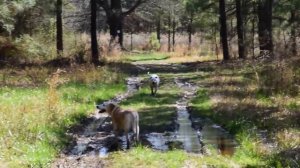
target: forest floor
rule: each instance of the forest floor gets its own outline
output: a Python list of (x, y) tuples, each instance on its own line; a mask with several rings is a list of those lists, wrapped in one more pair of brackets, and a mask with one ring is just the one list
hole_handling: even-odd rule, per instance
[[(122, 61), (111, 62), (104, 68), (85, 66), (86, 65), (64, 68), (58, 76), (55, 68), (32, 67), (26, 68), (11, 68), (1, 69), (1, 86), (0, 109), (2, 113), (0, 130), (1, 144), (0, 164), (10, 167), (99, 167), (272, 167), (299, 167), (300, 140), (299, 121), (300, 97), (280, 94), (268, 95), (260, 91), (259, 84), (263, 79), (258, 75), (261, 64), (251, 61), (243, 61), (223, 62), (206, 59), (198, 61), (199, 58), (171, 57), (161, 54), (154, 54), (146, 57), (139, 55), (126, 56)], [(130, 150), (125, 149), (124, 136), (116, 140), (112, 133), (111, 121), (106, 114), (99, 114), (95, 107), (95, 103), (100, 103), (106, 100), (112, 100), (118, 102), (123, 109), (131, 108), (139, 112), (140, 120), (141, 139), (139, 143), (133, 143)], [(147, 72), (158, 74), (162, 80), (157, 96), (151, 96), (147, 81), (148, 77)]]

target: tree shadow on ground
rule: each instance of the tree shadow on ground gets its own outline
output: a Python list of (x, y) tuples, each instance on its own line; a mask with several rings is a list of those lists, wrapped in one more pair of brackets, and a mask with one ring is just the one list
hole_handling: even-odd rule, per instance
[[(270, 132), (279, 130), (299, 127), (299, 122), (300, 118), (299, 111), (296, 109), (285, 112), (284, 107), (277, 106), (279, 105), (271, 102), (269, 103), (261, 103), (257, 96), (258, 92), (254, 89), (249, 90), (248, 86), (252, 83), (248, 81), (250, 73), (242, 73), (247, 75), (247, 80), (241, 80), (233, 77), (228, 73), (220, 73), (216, 75), (212, 74), (206, 77), (206, 81), (202, 81), (198, 82), (207, 92), (198, 94), (196, 98), (197, 102), (193, 102), (197, 105), (192, 108), (191, 115), (197, 115), (202, 116), (209, 117), (213, 118), (217, 122), (224, 125), (235, 125), (243, 127), (243, 124), (250, 123), (257, 126), (260, 129), (268, 129)], [(213, 103), (213, 107), (209, 108), (202, 103), (210, 101), (212, 95), (216, 95), (220, 97), (218, 101)], [(213, 80), (214, 77), (224, 78), (226, 80)], [(198, 81), (195, 77), (192, 81)], [(232, 74), (236, 74), (233, 71)], [(238, 130), (233, 130), (234, 132)]]
[(122, 105), (136, 105), (141, 104), (144, 106), (149, 106), (166, 105), (170, 105), (174, 104), (177, 99), (178, 99), (179, 95), (175, 93), (159, 93), (155, 96), (151, 96), (150, 94), (146, 93), (141, 93), (127, 99), (126, 101), (122, 102)]
[(114, 68), (121, 72), (128, 74), (137, 76), (141, 74), (146, 74), (147, 72), (154, 73), (183, 73), (201, 71), (206, 72), (210, 72), (214, 70), (214, 65), (218, 63), (216, 62), (206, 63), (202, 63), (196, 62), (188, 64), (141, 64), (123, 63), (117, 62), (113, 62), (108, 64), (109, 66)]
[(177, 117), (176, 108), (174, 107), (162, 106), (160, 107), (154, 107), (141, 109), (139, 112), (140, 118), (140, 129), (142, 134), (144, 134), (152, 132), (159, 132), (161, 133), (167, 131), (175, 131), (175, 130), (177, 126), (175, 121)]

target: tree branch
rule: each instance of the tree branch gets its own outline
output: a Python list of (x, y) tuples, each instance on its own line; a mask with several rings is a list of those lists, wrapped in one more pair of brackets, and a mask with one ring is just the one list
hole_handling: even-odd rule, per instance
[(134, 11), (139, 5), (143, 3), (143, 1), (141, 0), (137, 0), (135, 4), (131, 7), (132, 8), (127, 11), (122, 13), (122, 16), (126, 16), (133, 12), (134, 12)]

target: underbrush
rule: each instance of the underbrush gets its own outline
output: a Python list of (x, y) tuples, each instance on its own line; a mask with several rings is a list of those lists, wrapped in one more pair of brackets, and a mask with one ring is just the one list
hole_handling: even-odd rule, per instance
[[(41, 27), (33, 35), (25, 34), (17, 38), (5, 37), (0, 36), (0, 63), (4, 65), (32, 64), (50, 62), (53, 60), (65, 59), (72, 64), (91, 62), (90, 35), (85, 33), (79, 33), (73, 32), (67, 29), (64, 30), (64, 51), (58, 55), (56, 50), (55, 21), (54, 19), (50, 19), (48, 26)], [(195, 40), (193, 43), (192, 48), (189, 48), (185, 41), (186, 35), (184, 34), (178, 35), (178, 39), (170, 52), (168, 52), (167, 47), (166, 35), (161, 36), (164, 38), (159, 43), (155, 35), (145, 34), (136, 34), (132, 46), (132, 53), (123, 51), (116, 41), (111, 42), (109, 33), (98, 32), (101, 34), (99, 40), (99, 52), (101, 56), (98, 58), (104, 61), (148, 61), (161, 60), (167, 63), (174, 63), (198, 61), (202, 61), (221, 60), (221, 57), (217, 56), (214, 51), (212, 51), (211, 46), (205, 43), (197, 44)], [(124, 47), (130, 50), (131, 46), (130, 37), (126, 34), (124, 37)], [(135, 54), (140, 50), (145, 53)]]
[[(109, 99), (127, 89), (123, 84), (124, 76), (117, 72), (114, 72), (106, 68), (96, 68), (87, 66), (83, 66), (72, 69), (56, 70), (46, 70), (42, 67), (44, 73), (35, 73), (41, 78), (39, 83), (31, 84), (37, 81), (31, 81), (27, 75), (23, 76), (26, 70), (22, 71), (14, 69), (7, 70), (14, 74), (5, 80), (5, 84), (2, 80), (2, 85), (0, 91), (0, 148), (1, 152), (0, 157), (0, 162), (4, 162), (9, 167), (47, 167), (50, 163), (57, 155), (71, 140), (66, 134), (69, 128), (73, 125), (81, 121), (93, 112), (95, 103)], [(27, 80), (29, 83), (18, 84), (22, 79)], [(30, 71), (39, 71), (40, 69), (31, 68)]]

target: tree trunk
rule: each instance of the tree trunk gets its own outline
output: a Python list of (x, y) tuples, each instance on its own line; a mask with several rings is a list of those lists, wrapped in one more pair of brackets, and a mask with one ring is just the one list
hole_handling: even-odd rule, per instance
[(109, 25), (111, 40), (112, 41), (116, 40), (118, 36), (118, 42), (120, 45), (122, 49), (123, 47), (123, 18), (117, 14), (112, 14), (108, 20), (109, 20)]
[(120, 45), (122, 49), (123, 47), (123, 22), (122, 9), (121, 0), (112, 0), (111, 3), (111, 14), (109, 15), (108, 22), (110, 30), (110, 33), (112, 40), (116, 40), (117, 36), (118, 38), (118, 42)]
[(133, 48), (133, 32), (131, 30), (130, 39), (130, 49), (132, 52)]
[(161, 37), (161, 19), (159, 15), (157, 22), (157, 27), (156, 28), (157, 34), (157, 38), (159, 41), (160, 43)]
[(168, 22), (168, 52), (172, 51), (171, 50), (171, 15), (169, 11)]
[(114, 15), (110, 16), (108, 20), (110, 36), (111, 36), (111, 41), (113, 41), (117, 39), (118, 36), (118, 42), (120, 45), (122, 49), (123, 47), (123, 19), (122, 17), (117, 15), (118, 14), (112, 14)]
[(296, 23), (296, 10), (292, 10), (291, 12), (291, 16), (290, 20), (291, 24), (291, 48), (293, 56), (296, 56), (297, 55), (297, 51), (296, 32), (297, 27), (295, 21)]
[(265, 54), (269, 56), (273, 56), (273, 50), (272, 31), (272, 12), (273, 0), (260, 0), (258, 3), (258, 30), (259, 38), (260, 52), (260, 56), (264, 56)]
[(225, 0), (219, 0), (219, 5), (220, 21), (221, 26), (220, 31), (220, 33), (221, 41), (223, 49), (223, 56), (224, 60), (228, 60), (230, 59), (229, 54), (228, 48), (227, 33), (227, 28), (226, 17), (225, 4)]
[(172, 31), (173, 31), (172, 34), (173, 34), (172, 41), (173, 42), (172, 47), (174, 48), (172, 48), (174, 53), (175, 49), (175, 40), (176, 26), (175, 18), (174, 16), (173, 21), (172, 28), (173, 26)]
[(253, 16), (252, 23), (252, 56), (254, 60), (255, 57), (255, 16)]
[(240, 59), (244, 59), (245, 57), (245, 53), (244, 36), (244, 28), (243, 21), (242, 17), (243, 18), (241, 10), (241, 0), (235, 0), (236, 2), (236, 10), (237, 26), (238, 42), (239, 57)]
[(63, 33), (62, 16), (62, 0), (57, 0), (56, 5), (56, 32), (57, 30), (56, 37), (56, 44), (58, 57), (62, 56), (63, 54)]
[(99, 53), (98, 49), (97, 34), (97, 7), (96, 0), (92, 0), (90, 1), (91, 7), (91, 42), (92, 58), (92, 64), (93, 62), (96, 66), (99, 62)]
[(256, 22), (255, 24), (256, 20), (256, 3), (254, 0), (252, 3), (253, 10), (251, 11), (253, 12), (252, 15), (253, 13), (252, 24), (252, 29), (251, 27), (252, 31), (251, 29), (252, 33), (252, 58), (255, 59), (255, 32), (256, 34), (255, 29)]
[(193, 29), (192, 25), (193, 23), (193, 12), (190, 13), (190, 18), (188, 26), (188, 49), (191, 50), (192, 37)]
[(126, 12), (122, 12), (122, 5), (121, 0), (106, 0), (100, 1), (98, 0), (97, 2), (104, 10), (106, 14), (107, 19), (107, 23), (109, 26), (111, 38), (111, 42), (115, 40), (118, 36), (118, 42), (120, 45), (122, 49), (124, 49), (123, 44), (123, 21), (126, 16), (135, 11), (135, 10), (142, 2), (142, 0), (137, 0), (133, 6), (127, 11)]

